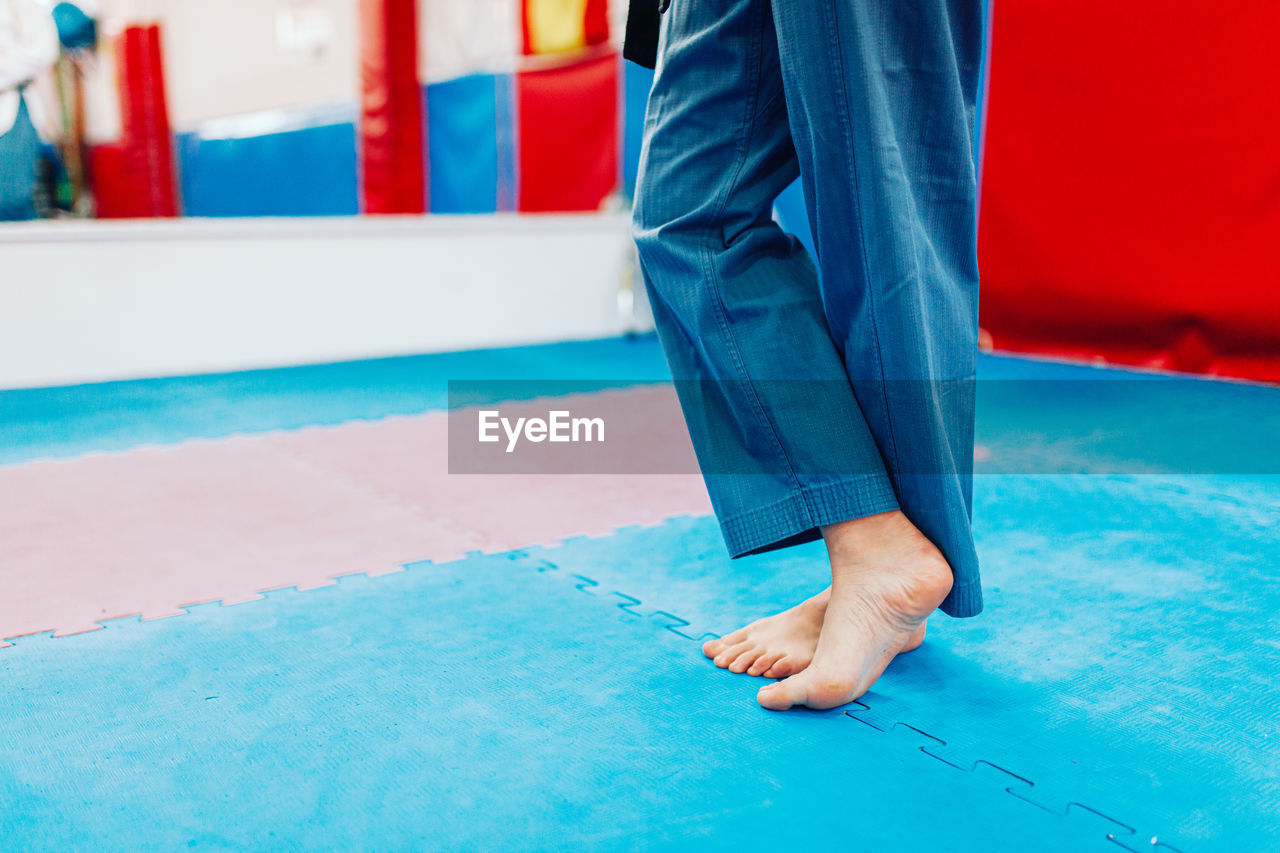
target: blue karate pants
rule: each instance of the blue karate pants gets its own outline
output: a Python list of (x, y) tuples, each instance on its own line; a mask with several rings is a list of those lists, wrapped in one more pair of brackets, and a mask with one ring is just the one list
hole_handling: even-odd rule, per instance
[[(982, 0), (673, 0), (662, 21), (658, 66), (647, 109), (633, 229), (661, 340), (727, 547), (734, 557), (815, 539), (824, 525), (899, 508), (949, 559), (956, 583), (941, 609), (954, 616), (975, 615), (982, 607), (978, 565), (970, 528), (977, 317), (975, 119), (984, 29)], [(772, 202), (797, 176), (801, 177), (821, 275), (805, 249), (772, 220)]]

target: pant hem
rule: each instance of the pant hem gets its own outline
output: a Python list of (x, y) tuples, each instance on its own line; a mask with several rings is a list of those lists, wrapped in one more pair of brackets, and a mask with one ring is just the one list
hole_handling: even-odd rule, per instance
[[(887, 477), (869, 476), (820, 487), (804, 488), (777, 502), (720, 519), (721, 531), (731, 557), (736, 558), (770, 551), (814, 541), (821, 536), (820, 527), (830, 524), (899, 509), (898, 502)], [(957, 619), (971, 617), (982, 612), (984, 604), (980, 579), (955, 584), (938, 609)]]
[(819, 538), (821, 526), (898, 509), (899, 504), (887, 477), (870, 475), (820, 487), (805, 487), (777, 502), (720, 519), (721, 530), (730, 554), (734, 558), (804, 543)]
[(957, 618), (966, 618), (976, 616), (982, 612), (984, 605), (981, 584), (979, 580), (973, 580), (964, 584), (956, 584), (938, 608), (948, 615)]

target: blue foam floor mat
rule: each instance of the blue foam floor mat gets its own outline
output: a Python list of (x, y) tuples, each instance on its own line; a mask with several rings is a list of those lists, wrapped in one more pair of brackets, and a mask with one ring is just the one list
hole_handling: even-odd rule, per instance
[[(925, 647), (901, 659), (851, 712), (768, 714), (753, 705), (758, 679), (724, 673), (700, 657), (694, 636), (723, 632), (810, 594), (826, 580), (821, 551), (811, 546), (729, 563), (712, 520), (686, 521), (507, 556), (483, 557), (229, 607), (196, 607), (190, 615), (60, 639), (29, 637), (0, 652), (0, 850), (98, 846), (110, 849), (231, 848), (629, 849), (835, 846), (913, 850), (1271, 850), (1280, 836), (1279, 687), (1280, 454), (1273, 439), (1280, 412), (1276, 389), (1182, 378), (1151, 389), (1093, 381), (1138, 378), (1139, 374), (984, 356), (977, 437), (990, 454), (975, 482), (975, 526), (989, 610), (977, 620), (933, 619)], [(188, 439), (444, 408), (448, 378), (592, 379), (620, 385), (667, 378), (652, 337), (0, 393), (0, 463)], [(1061, 469), (1094, 475), (1028, 476)]]
[[(671, 380), (656, 335), (638, 336), (377, 359), (328, 364), (44, 388), (0, 390), (0, 466), (44, 457), (67, 457), (90, 451), (111, 451), (149, 444), (377, 418), (447, 408), (450, 380), (507, 380), (503, 392), (564, 393), (555, 383), (578, 381), (613, 387)], [(1134, 380), (1164, 378), (1142, 373), (984, 354), (979, 360), (979, 441), (1002, 440), (1010, 428), (1026, 429), (1028, 414), (1043, 409), (1035, 426), (1072, 424), (1056, 442), (1069, 470), (1080, 470), (1082, 452), (1098, 453), (1098, 431), (1089, 425), (1102, 416), (1109, 431), (1127, 427), (1130, 436), (1173, 422), (1189, 423), (1213, 436), (1225, 429), (1252, 428), (1248, 450), (1264, 450), (1272, 456), (1265, 473), (1280, 473), (1280, 460), (1268, 431), (1258, 435), (1270, 418), (1258, 417), (1260, 406), (1271, 419), (1280, 418), (1280, 394), (1271, 388), (1187, 378), (1162, 383), (1156, 398), (1133, 399)], [(1259, 470), (1233, 461), (1242, 453), (1232, 443), (1228, 462), (1182, 470)], [(1124, 388), (1110, 393), (1096, 383), (1118, 380)], [(1133, 440), (1118, 443), (1121, 454), (1133, 451)], [(540, 381), (552, 381), (551, 392), (540, 390)], [(527, 380), (527, 386), (513, 386), (508, 380)]]
[[(582, 596), (569, 566), (496, 557), (404, 574), (220, 611), (216, 606), (176, 620), (85, 635), (70, 668), (51, 666), (58, 642), (24, 644), (5, 668), (43, 670), (45, 677), (22, 688), (4, 725), (5, 763), (18, 771), (4, 782), (4, 837), (10, 846), (169, 849), (176, 847), (495, 850), (700, 848), (737, 849), (858, 837), (874, 848), (934, 849), (947, 838), (980, 838), (985, 827), (999, 826), (1013, 842), (1027, 843), (1063, 831), (1053, 817), (999, 794), (1002, 782), (951, 770), (837, 713), (778, 716), (751, 707), (749, 686), (698, 661), (696, 643), (664, 627), (672, 620), (629, 615), (609, 595)], [(15, 753), (15, 725), (38, 723), (45, 743), (38, 755)]]
[(257, 432), (421, 412), (448, 407), (448, 381), (506, 379), (595, 381), (609, 387), (670, 379), (656, 336), (640, 336), (387, 358), (305, 366), (43, 388), (0, 390), (0, 464), (10, 464), (40, 457), (63, 457), (94, 450), (119, 450), (146, 443), (169, 443), (196, 437), (215, 438), (238, 432)]
[(828, 712), (765, 713), (752, 700), (761, 680), (717, 670), (699, 654), (697, 638), (777, 609), (816, 589), (825, 579), (820, 551), (810, 546), (729, 563), (711, 519), (685, 520), (552, 547), (474, 558), (300, 593), (288, 589), (240, 606), (199, 606), (186, 615), (60, 639), (30, 636), (0, 654), (6, 690), (0, 721), (0, 847), (209, 848), (628, 849), (753, 849), (851, 845), (858, 849), (937, 850), (1263, 850), (1273, 843), (1280, 818), (1274, 725), (1280, 652), (1273, 626), (1280, 597), (1270, 560), (1280, 544), (1274, 506), (1227, 498), (1193, 478), (1009, 477), (979, 478), (978, 534), (987, 572), (989, 612), (976, 621), (933, 620), (925, 647), (896, 661), (861, 705)]

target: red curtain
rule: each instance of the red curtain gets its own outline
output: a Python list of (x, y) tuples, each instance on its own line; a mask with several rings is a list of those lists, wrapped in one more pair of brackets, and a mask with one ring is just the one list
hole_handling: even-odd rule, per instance
[(1105, 360), (1158, 368), (1280, 380), (1280, 60), (1280, 18), (1273, 0), (1244, 0), (1229, 4), (1089, 1), (1064, 5), (1050, 0), (999, 0), (995, 10), (980, 235), (982, 323), (998, 348)]

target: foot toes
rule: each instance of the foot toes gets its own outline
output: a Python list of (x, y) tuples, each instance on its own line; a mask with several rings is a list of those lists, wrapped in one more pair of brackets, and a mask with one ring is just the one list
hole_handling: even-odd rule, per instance
[(802, 705), (815, 709), (828, 709), (847, 703), (858, 696), (857, 685), (840, 681), (824, 681), (809, 677), (810, 671), (806, 670), (797, 675), (764, 687), (758, 692), (758, 701), (764, 707), (771, 710), (785, 710), (797, 705)]
[(749, 675), (756, 676), (762, 675), (770, 669), (778, 659), (783, 656), (779, 653), (768, 653), (762, 655), (751, 665), (747, 671)]
[(858, 690), (858, 683), (839, 679), (824, 680), (818, 677), (804, 678), (811, 672), (807, 670), (799, 675), (780, 683), (796, 682), (792, 686), (792, 697), (795, 704), (802, 704), (813, 709), (829, 709), (845, 704), (860, 696), (863, 691)]
[(769, 669), (764, 671), (764, 678), (771, 679), (784, 679), (795, 671), (791, 661), (784, 653), (780, 658), (769, 665)]
[(778, 711), (786, 710), (796, 704), (792, 697), (792, 691), (785, 681), (767, 685), (758, 690), (757, 699), (760, 705), (766, 709)]
[(763, 653), (763, 649), (751, 648), (737, 657), (729, 666), (730, 671), (736, 673), (742, 673), (747, 671)]
[(741, 654), (749, 648), (749, 644), (742, 642), (728, 647), (721, 651), (714, 657), (714, 661), (717, 666), (723, 668), (727, 667)]
[(728, 649), (743, 644), (747, 638), (747, 633), (745, 629), (738, 629), (722, 637), (712, 639), (703, 644), (703, 653), (708, 657), (713, 659)]

